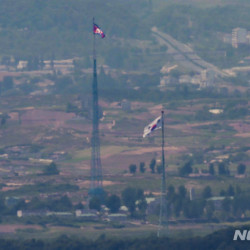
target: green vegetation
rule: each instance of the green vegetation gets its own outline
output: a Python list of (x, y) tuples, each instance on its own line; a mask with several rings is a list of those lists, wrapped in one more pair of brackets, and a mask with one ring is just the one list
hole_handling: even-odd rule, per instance
[[(36, 69), (43, 66), (39, 62), (43, 60), (51, 60), (77, 57), (82, 54), (82, 65), (90, 67), (89, 57), (91, 53), (91, 34), (92, 16), (98, 17), (97, 22), (101, 24), (107, 36), (100, 45), (101, 56), (107, 65), (117, 68), (126, 68), (131, 70), (140, 69), (145, 69), (145, 63), (147, 68), (149, 59), (156, 61), (158, 70), (162, 61), (161, 57), (153, 54), (165, 52), (166, 48), (157, 47), (150, 34), (152, 23), (182, 42), (193, 44), (195, 49), (204, 59), (222, 67), (228, 67), (237, 63), (249, 50), (248, 46), (242, 46), (238, 49), (233, 49), (231, 45), (223, 43), (218, 37), (218, 32), (230, 33), (234, 27), (241, 27), (250, 30), (249, 23), (249, 4), (231, 4), (209, 7), (200, 7), (194, 5), (184, 4), (154, 3), (154, 9), (149, 1), (125, 2), (113, 0), (106, 4), (99, 0), (82, 2), (75, 0), (69, 2), (65, 0), (47, 0), (42, 2), (33, 0), (21, 0), (16, 4), (11, 0), (2, 2), (0, 14), (0, 24), (1, 28), (0, 37), (1, 42), (0, 51), (3, 64), (16, 66), (20, 59), (25, 59), (31, 62), (29, 69)], [(140, 47), (139, 39), (147, 42)], [(150, 65), (150, 69), (155, 69), (155, 65)], [(14, 56), (14, 61), (10, 60), (10, 56)], [(20, 11), (23, 7), (26, 11)], [(232, 16), (238, 17), (233, 20)]]
[(46, 168), (45, 168), (43, 173), (45, 174), (43, 175), (57, 175), (59, 174), (59, 170), (58, 170), (56, 165), (53, 161), (50, 165), (46, 166)]
[(69, 184), (53, 184), (49, 182), (45, 183), (40, 183), (33, 185), (25, 185), (20, 188), (16, 190), (12, 190), (5, 192), (6, 197), (7, 196), (18, 195), (30, 195), (38, 193), (50, 193), (54, 192), (71, 191), (76, 191), (79, 189), (78, 186)]
[(17, 240), (5, 240), (1, 239), (0, 244), (0, 249), (47, 249), (47, 250), (54, 249), (91, 249), (118, 249), (122, 250), (129, 249), (163, 249), (167, 248), (174, 249), (185, 249), (189, 250), (194, 249), (202, 249), (206, 250), (215, 249), (227, 249), (231, 248), (236, 249), (248, 249), (248, 241), (233, 241), (234, 231), (237, 229), (242, 230), (249, 229), (249, 226), (245, 227), (234, 227), (211, 234), (204, 237), (190, 237), (182, 239), (177, 239), (165, 237), (158, 238), (154, 235), (153, 235), (139, 239), (113, 239), (106, 238), (106, 234), (102, 235), (96, 241), (79, 238), (73, 238), (66, 235), (61, 235), (61, 236), (49, 241), (41, 240), (35, 240), (35, 239), (23, 241)]
[[(152, 24), (181, 41), (189, 44), (202, 57), (220, 67), (236, 66), (238, 62), (249, 53), (249, 46), (241, 46), (237, 50), (222, 42), (220, 36), (238, 26), (250, 30), (249, 20), (249, 4), (242, 6), (238, 4), (228, 5), (224, 3), (216, 7), (171, 4), (160, 1), (104, 1), (54, 0), (21, 0), (17, 2), (4, 0), (1, 4), (0, 17), (0, 55), (2, 64), (11, 71), (15, 71), (19, 60), (27, 60), (25, 72), (8, 72), (11, 76), (2, 76), (0, 82), (0, 148), (0, 210), (1, 224), (39, 225), (40, 229), (21, 229), (13, 236), (21, 238), (53, 238), (63, 233), (95, 239), (104, 232), (113, 237), (146, 236), (155, 231), (158, 222), (162, 167), (161, 162), (161, 140), (160, 131), (149, 137), (143, 139), (141, 135), (145, 125), (163, 109), (166, 111), (166, 172), (168, 188), (167, 197), (167, 215), (174, 229), (174, 236), (203, 235), (229, 223), (249, 220), (249, 138), (249, 92), (248, 85), (249, 73), (241, 73), (235, 78), (216, 79), (215, 85), (205, 88), (192, 83), (179, 84), (179, 77), (184, 74), (194, 77), (196, 73), (179, 66), (167, 74), (159, 73), (163, 65), (172, 66), (173, 58), (167, 52), (168, 48), (157, 43), (151, 35)], [(98, 65), (103, 65), (98, 71), (101, 116), (100, 123), (101, 158), (103, 167), (103, 186), (105, 191), (99, 196), (91, 196), (89, 191), (91, 147), (91, 95), (92, 73), (85, 69), (91, 67), (92, 41), (91, 29), (93, 15), (107, 35), (105, 39), (98, 41)], [(84, 218), (60, 218), (54, 215), (48, 217), (16, 218), (16, 210), (44, 210), (72, 212), (83, 208), (97, 209), (101, 215), (98, 221), (84, 222)], [(109, 213), (119, 213), (120, 206), (128, 206), (127, 223), (103, 220), (105, 205), (110, 209)], [(128, 246), (138, 248), (143, 243), (138, 240), (135, 246), (129, 241), (116, 242), (111, 241), (102, 247), (122, 249)], [(74, 58), (70, 71), (57, 70), (55, 59)], [(99, 241), (106, 243), (104, 234), (96, 242), (80, 241), (74, 245), (76, 249), (87, 242), (89, 248), (99, 246)], [(163, 76), (175, 79), (161, 88), (157, 87)], [(59, 249), (61, 243), (56, 241), (38, 243), (47, 250), (54, 242)], [(195, 223), (192, 229), (182, 230), (182, 220)], [(128, 113), (122, 106), (124, 98), (131, 103), (131, 109)], [(50, 61), (51, 73), (43, 71), (45, 59)], [(165, 245), (162, 237), (162, 245), (171, 249), (176, 242), (171, 239)], [(220, 210), (214, 200), (219, 195)], [(196, 193), (191, 199), (189, 194), (193, 189)], [(210, 111), (216, 109), (222, 110), (217, 114)], [(37, 241), (33, 241), (30, 248), (34, 247)], [(151, 236), (148, 246), (154, 241)], [(200, 243), (202, 238), (196, 238)]]
[[(231, 45), (223, 44), (218, 38), (218, 32), (231, 33), (233, 28), (240, 27), (250, 30), (249, 22), (250, 20), (249, 10), (250, 6), (233, 5), (212, 7), (208, 8), (199, 8), (195, 6), (187, 5), (177, 5), (171, 5), (162, 10), (158, 13), (154, 15), (154, 19), (157, 25), (175, 38), (185, 43), (192, 43), (195, 49), (200, 55), (204, 59), (222, 67), (230, 67), (239, 61), (250, 48), (242, 46), (239, 50), (233, 49)], [(234, 21), (231, 16), (237, 16), (238, 18)], [(220, 52), (224, 52), (225, 56), (219, 56)]]
[(135, 174), (137, 169), (137, 166), (135, 164), (131, 164), (129, 167), (129, 172), (133, 174)]
[(121, 204), (121, 200), (119, 196), (115, 195), (112, 195), (108, 197), (106, 202), (106, 206), (109, 208), (111, 213), (117, 213), (119, 211)]
[[(102, 25), (107, 35), (110, 34), (120, 37), (145, 37), (149, 32), (148, 28), (140, 22), (135, 13), (128, 10), (126, 5), (115, 1), (104, 3), (99, 0), (82, 2), (75, 0), (69, 2), (65, 0), (60, 1), (56, 0), (48, 1), (22, 0), (14, 4), (14, 1), (3, 1), (0, 13), (0, 23), (1, 27), (0, 38), (1, 42), (0, 51), (0, 55), (13, 55), (17, 58), (25, 59), (31, 56), (43, 56), (44, 59), (65, 58), (74, 57), (80, 54), (89, 57), (89, 52), (88, 47), (91, 46), (91, 40), (92, 20), (93, 16), (98, 16), (98, 20)], [(105, 43), (105, 47), (110, 47), (105, 53), (107, 56), (114, 53), (118, 48), (109, 43)], [(124, 54), (128, 51), (123, 48)], [(26, 11), (19, 11), (21, 9)]]

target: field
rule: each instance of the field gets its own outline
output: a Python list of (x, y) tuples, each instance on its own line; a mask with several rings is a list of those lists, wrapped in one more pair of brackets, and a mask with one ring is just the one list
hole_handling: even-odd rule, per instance
[[(160, 130), (146, 138), (142, 138), (143, 128), (160, 114), (163, 108), (165, 112), (165, 147), (167, 186), (172, 185), (177, 189), (180, 185), (184, 185), (188, 192), (193, 187), (197, 196), (200, 196), (205, 186), (211, 186), (213, 195), (217, 197), (222, 189), (227, 189), (230, 185), (239, 187), (243, 190), (249, 190), (249, 179), (247, 175), (243, 178), (235, 178), (238, 163), (243, 162), (248, 166), (245, 172), (249, 173), (249, 136), (250, 126), (249, 117), (231, 119), (213, 115), (208, 120), (200, 120), (198, 115), (204, 111), (204, 107), (214, 108), (213, 98), (196, 99), (167, 102), (162, 105), (156, 103), (131, 101), (131, 112), (124, 111), (118, 102), (110, 102), (104, 99), (99, 100), (103, 113), (103, 117), (100, 122), (101, 156), (103, 171), (103, 185), (106, 192), (120, 196), (121, 192), (127, 187), (142, 188), (146, 194), (160, 195), (161, 175), (157, 173), (151, 173), (149, 166), (151, 160), (155, 158), (158, 165), (161, 160), (161, 135)], [(72, 112), (67, 112), (67, 102), (75, 103), (78, 95), (70, 95), (20, 96), (3, 96), (0, 100), (1, 113), (8, 113), (8, 120), (0, 127), (0, 177), (3, 197), (12, 196), (23, 198), (28, 201), (35, 197), (46, 197), (67, 195), (75, 205), (80, 202), (84, 204), (88, 202), (88, 192), (90, 185), (90, 170), (91, 148), (90, 142), (92, 126), (89, 118), (79, 116)], [(157, 229), (158, 217), (152, 217), (149, 224), (143, 224), (137, 221), (131, 221), (118, 229), (112, 224), (76, 222), (70, 223), (66, 226), (46, 223), (41, 226), (36, 224), (29, 226), (29, 220), (18, 221), (8, 218), (4, 219), (0, 226), (0, 231), (8, 237), (26, 237), (47, 238), (65, 234), (97, 238), (104, 233), (108, 236), (128, 236), (132, 235), (139, 237), (155, 233)], [(231, 177), (217, 176), (213, 178), (189, 177), (179, 177), (179, 168), (187, 161), (188, 157), (194, 157), (193, 172), (199, 173), (208, 171), (208, 167), (211, 162), (218, 162), (222, 159), (235, 158), (243, 150), (248, 159), (232, 161), (229, 165)], [(173, 237), (197, 235), (204, 235), (227, 225), (213, 223), (201, 225), (195, 224), (187, 224), (169, 225)], [(51, 162), (55, 162), (60, 172), (58, 176), (47, 176), (43, 175), (44, 168)], [(139, 173), (139, 162), (145, 162), (146, 173)], [(136, 164), (138, 170), (133, 174), (128, 171), (131, 164)], [(222, 99), (215, 104), (220, 107), (224, 107), (227, 99)]]
[[(20, 145), (26, 145), (27, 149), (16, 149), (18, 155), (22, 150), (22, 155), (32, 159), (32, 154), (28, 148), (32, 145), (40, 145), (39, 152), (33, 153), (34, 158), (38, 157), (51, 159), (51, 155), (56, 152), (62, 152), (65, 156), (63, 160), (58, 159), (58, 164), (62, 171), (61, 174), (64, 175), (68, 173), (68, 168), (70, 168), (70, 179), (73, 173), (87, 175), (89, 171), (90, 153), (91, 121), (86, 118), (78, 121), (75, 113), (65, 113), (65, 106), (61, 102), (61, 98), (58, 98), (58, 104), (51, 95), (51, 98), (46, 97), (48, 105), (54, 102), (55, 109), (51, 106), (35, 107), (39, 105), (40, 99), (36, 97), (26, 99), (26, 107), (21, 108), (16, 108), (12, 102), (11, 110), (8, 110), (9, 118), (6, 126), (1, 128), (1, 148), (8, 148), (11, 154), (15, 154), (11, 148)], [(138, 164), (143, 161), (147, 166), (152, 158), (155, 157), (160, 160), (161, 146), (160, 132), (156, 132), (154, 136), (143, 139), (142, 134), (144, 126), (160, 113), (162, 106), (151, 103), (132, 103), (132, 112), (127, 113), (114, 103), (114, 104), (101, 101), (105, 115), (100, 124), (101, 152), (102, 162), (104, 173), (107, 177), (128, 172), (128, 166), (133, 163)], [(249, 137), (249, 130), (250, 126), (248, 120), (217, 120), (215, 115), (213, 121), (199, 122), (193, 118), (196, 112), (201, 109), (201, 102), (189, 104), (189, 102), (182, 102), (178, 108), (165, 108), (166, 117), (165, 126), (166, 145), (165, 149), (167, 162), (169, 165), (168, 172), (175, 173), (182, 162), (181, 155), (201, 151), (212, 146), (219, 148), (223, 144), (229, 151), (246, 145)], [(3, 107), (10, 101), (3, 98), (1, 102)], [(220, 156), (221, 151), (217, 153), (214, 149), (214, 154), (209, 158)], [(206, 168), (207, 164), (201, 163), (198, 167), (202, 169)], [(233, 172), (236, 171), (235, 166), (229, 166)], [(20, 159), (8, 159), (13, 163)], [(74, 96), (68, 96), (68, 100), (74, 99)], [(185, 120), (188, 115), (190, 121)], [(57, 111), (59, 106), (60, 111)]]

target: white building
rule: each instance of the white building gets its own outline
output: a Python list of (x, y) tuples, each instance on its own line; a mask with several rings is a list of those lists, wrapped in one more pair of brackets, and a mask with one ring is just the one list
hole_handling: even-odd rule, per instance
[(202, 87), (206, 87), (214, 85), (215, 81), (215, 72), (212, 70), (206, 70), (208, 69), (204, 70), (201, 73), (201, 85)]
[(192, 186), (192, 188), (190, 188), (189, 192), (189, 196), (191, 201), (194, 200), (195, 200), (195, 190)]
[(19, 61), (17, 67), (17, 69), (21, 70), (26, 68), (28, 63), (27, 61)]
[(238, 48), (239, 44), (246, 44), (247, 42), (247, 33), (248, 33), (246, 29), (242, 28), (236, 28), (232, 30), (232, 45), (234, 48)]

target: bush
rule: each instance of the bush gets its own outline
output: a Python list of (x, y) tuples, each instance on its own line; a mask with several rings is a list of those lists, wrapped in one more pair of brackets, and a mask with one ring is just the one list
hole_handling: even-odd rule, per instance
[(241, 163), (241, 165), (240, 163), (237, 167), (237, 172), (239, 175), (244, 174), (245, 174), (246, 166), (246, 165)]
[(192, 161), (189, 161), (185, 163), (179, 170), (179, 174), (180, 176), (184, 176), (189, 174), (193, 172), (192, 165)]
[(137, 166), (135, 164), (131, 164), (129, 167), (129, 172), (133, 174), (135, 174), (137, 169)]
[(53, 161), (50, 165), (46, 166), (46, 167), (43, 172), (45, 175), (57, 175), (59, 174), (59, 170), (58, 170), (56, 165)]
[(212, 192), (210, 186), (207, 186), (203, 189), (202, 196), (205, 200), (206, 199), (211, 197), (212, 196)]

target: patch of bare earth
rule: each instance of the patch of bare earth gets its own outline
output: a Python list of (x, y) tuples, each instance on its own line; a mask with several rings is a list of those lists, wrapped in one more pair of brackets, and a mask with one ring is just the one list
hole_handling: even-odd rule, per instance
[[(82, 181), (79, 181), (75, 184), (79, 186), (79, 188), (89, 188), (90, 186), (90, 180), (86, 180)], [(104, 187), (107, 186), (118, 185), (122, 183), (110, 181), (105, 181), (104, 179), (103, 183), (102, 183)]]
[(235, 135), (235, 136), (242, 137), (250, 137), (250, 124), (239, 121), (239, 122), (230, 123), (229, 125), (234, 128), (237, 132)]
[[(157, 152), (161, 152), (161, 147), (153, 147), (151, 148), (143, 148), (132, 151), (123, 152), (120, 154), (125, 155), (141, 155), (147, 153)], [(166, 146), (165, 149), (165, 151), (171, 153), (176, 153), (183, 152), (187, 149), (184, 147), (178, 147), (170, 146)]]
[(46, 110), (32, 109), (34, 110), (29, 110), (24, 113), (21, 118), (22, 122), (22, 125), (48, 125), (52, 124), (57, 127), (64, 125), (64, 124), (66, 121), (75, 117), (75, 114), (73, 113), (67, 113), (59, 111), (52, 111)]
[(21, 229), (38, 229), (36, 230), (42, 229), (42, 227), (37, 225), (0, 225), (0, 233), (15, 233), (16, 230)]

